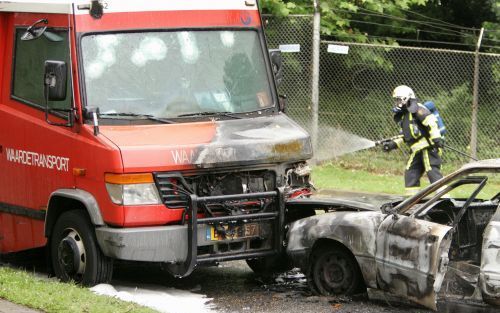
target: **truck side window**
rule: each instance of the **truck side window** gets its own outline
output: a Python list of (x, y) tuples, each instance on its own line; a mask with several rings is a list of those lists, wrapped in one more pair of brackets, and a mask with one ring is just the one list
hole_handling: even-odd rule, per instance
[[(37, 107), (45, 107), (43, 78), (44, 74), (44, 64), (46, 60), (52, 60), (65, 61), (69, 65), (70, 60), (69, 55), (68, 30), (58, 30), (50, 29), (50, 32), (55, 34), (60, 37), (58, 41), (52, 41), (43, 35), (36, 39), (27, 41), (20, 40), (27, 28), (18, 28), (16, 31), (15, 54), (13, 72), (13, 78), (12, 97), (18, 100)], [(71, 108), (71, 83), (68, 82), (67, 98), (63, 101), (49, 101), (49, 107), (59, 109), (67, 109)]]

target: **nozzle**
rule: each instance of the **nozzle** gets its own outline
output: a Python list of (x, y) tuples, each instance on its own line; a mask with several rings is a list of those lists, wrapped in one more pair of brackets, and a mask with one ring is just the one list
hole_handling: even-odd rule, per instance
[(377, 146), (382, 145), (386, 142), (395, 140), (399, 138), (402, 138), (402, 135), (397, 135), (399, 136), (396, 136), (375, 141), (375, 145)]

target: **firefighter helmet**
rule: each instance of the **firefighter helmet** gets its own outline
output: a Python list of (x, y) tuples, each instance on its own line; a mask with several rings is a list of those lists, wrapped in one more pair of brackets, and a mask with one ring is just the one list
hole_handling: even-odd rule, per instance
[(395, 100), (395, 105), (397, 108), (401, 108), (404, 106), (408, 106), (410, 103), (410, 99), (416, 99), (416, 97), (412, 89), (409, 87), (405, 85), (401, 85), (397, 87), (393, 90), (393, 95), (392, 95)]

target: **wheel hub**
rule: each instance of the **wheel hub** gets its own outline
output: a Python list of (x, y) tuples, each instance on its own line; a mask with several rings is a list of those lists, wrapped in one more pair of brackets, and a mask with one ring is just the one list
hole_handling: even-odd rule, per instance
[(85, 254), (85, 249), (83, 243), (79, 234), (74, 230), (70, 230), (68, 234), (60, 242), (58, 248), (58, 259), (61, 267), (68, 276), (73, 277), (76, 275), (80, 275), (84, 273), (86, 261)]
[(344, 280), (344, 272), (342, 268), (336, 264), (333, 264), (329, 266), (325, 272), (326, 272), (327, 280), (331, 283), (339, 284), (340, 283)]
[(321, 267), (320, 278), (323, 282), (325, 288), (331, 292), (338, 294), (343, 293), (348, 286), (352, 275), (349, 269), (349, 265), (345, 259), (336, 255), (330, 255), (328, 258), (324, 259), (323, 263)]

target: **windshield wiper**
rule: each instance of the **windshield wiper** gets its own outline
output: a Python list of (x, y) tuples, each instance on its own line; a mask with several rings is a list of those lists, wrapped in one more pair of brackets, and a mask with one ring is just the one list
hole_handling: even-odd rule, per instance
[(229, 117), (235, 119), (242, 119), (242, 117), (234, 115), (233, 114), (232, 112), (226, 112), (228, 111), (220, 112), (206, 111), (208, 112), (204, 112), (190, 113), (178, 115), (177, 117), (193, 117), (208, 116), (206, 117), (215, 116), (222, 116)]
[(128, 113), (121, 112), (119, 113), (101, 113), (99, 114), (99, 118), (103, 118), (105, 119), (111, 117), (136, 117), (143, 118), (148, 120), (160, 122), (166, 124), (171, 124), (176, 122), (167, 119), (156, 117), (152, 115), (146, 114), (142, 114), (127, 112)]

